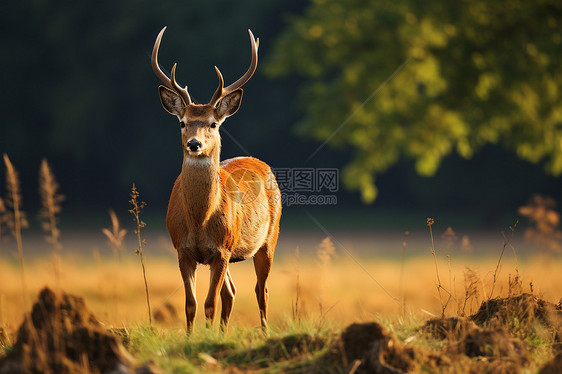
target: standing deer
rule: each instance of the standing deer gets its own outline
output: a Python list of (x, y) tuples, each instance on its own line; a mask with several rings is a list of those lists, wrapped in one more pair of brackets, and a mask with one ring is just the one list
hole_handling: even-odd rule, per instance
[(176, 64), (171, 68), (170, 78), (160, 69), (157, 57), (162, 37), (166, 26), (159, 33), (153, 49), (151, 61), (155, 74), (165, 84), (159, 87), (160, 100), (165, 110), (179, 119), (183, 154), (182, 169), (173, 187), (167, 211), (167, 227), (174, 246), (178, 253), (179, 266), (184, 283), (186, 299), (185, 308), (188, 332), (192, 331), (197, 305), (195, 294), (196, 264), (208, 264), (210, 268), (210, 285), (204, 307), (208, 327), (213, 324), (219, 293), (222, 301), (221, 328), (227, 328), (236, 291), (229, 269), (228, 264), (253, 257), (257, 281), (255, 289), (262, 327), (267, 329), (267, 316), (268, 294), (267, 279), (270, 272), (279, 230), (281, 211), (280, 192), (270, 167), (265, 163), (253, 157), (237, 157), (220, 162), (221, 139), (219, 129), (225, 119), (235, 113), (240, 106), (243, 93), (242, 86), (251, 78), (257, 67), (257, 51), (259, 44), (249, 29), (251, 48), (251, 63), (246, 73), (234, 83), (225, 88), (221, 72), (214, 66), (220, 82), (209, 104), (193, 104), (186, 86), (182, 89), (175, 79)]

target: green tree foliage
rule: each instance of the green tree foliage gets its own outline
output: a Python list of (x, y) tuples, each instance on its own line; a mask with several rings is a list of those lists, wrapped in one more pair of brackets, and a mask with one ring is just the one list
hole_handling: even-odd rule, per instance
[[(532, 163), (544, 162), (545, 170), (554, 175), (562, 175), (562, 2), (555, 0), (526, 1), (522, 0), (505, 1), (467, 0), (452, 3), (444, 0), (423, 1), (313, 0), (303, 15), (294, 17), (279, 39), (267, 70), (273, 76), (295, 73), (307, 79), (300, 91), (299, 99), (306, 113), (298, 127), (301, 133), (340, 148), (351, 147), (353, 154), (343, 173), (346, 186), (361, 191), (364, 200), (371, 203), (376, 197), (375, 175), (383, 172), (402, 158), (414, 159), (417, 173), (427, 176), (434, 175), (444, 157), (455, 152), (468, 159), (486, 144), (499, 144)], [(406, 62), (402, 70), (389, 80), (389, 76)], [(375, 92), (374, 99), (361, 104)]]

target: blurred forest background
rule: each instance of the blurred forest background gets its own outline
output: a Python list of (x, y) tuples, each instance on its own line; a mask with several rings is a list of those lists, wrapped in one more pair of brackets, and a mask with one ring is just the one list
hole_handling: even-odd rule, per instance
[[(257, 0), (223, 1), (25, 1), (3, 3), (0, 11), (1, 49), (0, 152), (8, 154), (21, 175), (25, 211), (38, 211), (37, 176), (42, 157), (48, 158), (66, 198), (62, 218), (77, 224), (97, 216), (105, 220), (108, 207), (125, 213), (130, 186), (135, 182), (153, 214), (164, 214), (171, 187), (182, 166), (178, 125), (160, 106), (157, 89), (159, 83), (150, 66), (150, 55), (156, 35), (163, 26), (168, 26), (160, 51), (160, 64), (168, 69), (177, 61), (179, 83), (187, 85), (196, 102), (208, 102), (217, 85), (214, 64), (220, 67), (228, 84), (243, 74), (249, 63), (248, 27), (260, 40), (258, 72), (247, 85), (241, 110), (225, 123), (222, 159), (250, 153), (276, 168), (323, 167), (340, 169), (342, 182), (337, 206), (324, 208), (337, 216), (360, 210), (374, 214), (420, 212), (420, 217), (439, 216), (440, 212), (453, 212), (478, 227), (494, 229), (517, 218), (517, 209), (537, 193), (562, 201), (562, 5), (557, 1), (415, 1)], [(300, 206), (285, 211), (299, 215)]]

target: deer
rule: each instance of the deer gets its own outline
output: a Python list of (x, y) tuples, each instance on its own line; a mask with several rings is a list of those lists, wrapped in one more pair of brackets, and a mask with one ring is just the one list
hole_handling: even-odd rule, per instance
[(219, 294), (221, 299), (221, 330), (227, 330), (236, 291), (228, 264), (252, 258), (257, 279), (255, 289), (261, 326), (266, 331), (269, 295), (267, 282), (271, 269), (278, 237), (281, 214), (281, 194), (271, 168), (264, 162), (252, 157), (237, 157), (220, 161), (221, 139), (219, 131), (225, 119), (238, 112), (243, 94), (242, 86), (249, 81), (257, 68), (259, 40), (248, 30), (251, 47), (251, 63), (245, 74), (229, 86), (224, 87), (223, 77), (219, 69), (215, 66), (219, 84), (208, 104), (198, 104), (193, 102), (186, 86), (182, 87), (176, 80), (176, 63), (172, 67), (169, 77), (162, 71), (158, 62), (158, 53), (166, 26), (157, 35), (151, 58), (151, 65), (156, 76), (163, 84), (158, 87), (161, 104), (166, 111), (179, 119), (183, 157), (181, 171), (173, 186), (167, 210), (166, 224), (171, 240), (178, 254), (178, 260), (185, 291), (185, 310), (188, 333), (192, 332), (197, 306), (195, 290), (196, 282), (196, 269), (199, 264), (210, 265), (210, 284), (204, 307), (207, 328), (213, 325)]

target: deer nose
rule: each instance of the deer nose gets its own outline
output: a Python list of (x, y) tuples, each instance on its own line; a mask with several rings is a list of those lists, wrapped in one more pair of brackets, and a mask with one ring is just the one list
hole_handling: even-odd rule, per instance
[(187, 147), (193, 152), (199, 151), (202, 145), (201, 142), (196, 139), (190, 139), (187, 143)]

